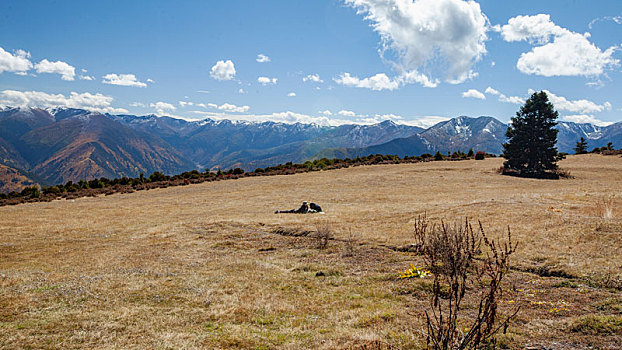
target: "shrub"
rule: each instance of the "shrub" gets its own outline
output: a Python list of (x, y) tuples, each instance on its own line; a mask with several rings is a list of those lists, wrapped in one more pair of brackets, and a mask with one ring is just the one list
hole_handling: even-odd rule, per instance
[(434, 160), (439, 161), (443, 160), (444, 158), (444, 156), (439, 152), (441, 151), (437, 151), (435, 155), (434, 156)]
[(328, 245), (329, 240), (332, 239), (333, 233), (332, 225), (327, 221), (323, 221), (325, 222), (320, 222), (316, 224), (316, 235), (317, 245), (319, 249), (326, 249)]
[(233, 168), (232, 174), (235, 175), (240, 175), (244, 174), (244, 170), (240, 168), (235, 168), (234, 170)]
[(166, 181), (170, 179), (169, 177), (160, 172), (156, 171), (149, 176), (149, 181), (152, 182), (162, 181)]
[(48, 187), (43, 187), (42, 190), (43, 194), (57, 194), (61, 193), (61, 190), (57, 187), (59, 186), (50, 186)]
[(482, 151), (477, 151), (477, 153), (475, 155), (475, 160), (484, 160), (486, 155), (486, 153)]
[[(502, 329), (504, 333), (512, 319), (516, 316), (518, 309), (513, 310), (505, 317), (499, 313), (499, 300), (503, 294), (501, 283), (510, 268), (510, 257), (515, 251), (517, 245), (512, 243), (508, 228), (508, 242), (503, 245), (487, 238), (480, 222), (478, 230), (474, 230), (467, 219), (463, 224), (449, 225), (445, 223), (430, 225), (425, 217), (416, 220), (415, 233), (416, 245), (423, 256), (427, 268), (433, 275), (431, 309), (426, 314), (428, 347), (435, 349), (477, 349), (486, 343), (495, 343), (496, 336)], [(474, 318), (467, 320), (462, 319), (463, 302), (468, 293), (474, 293), (478, 306)], [(482, 248), (487, 250), (482, 258)], [(461, 325), (467, 326), (464, 332)]]
[(22, 190), (20, 194), (22, 197), (39, 198), (41, 197), (41, 193), (38, 187), (36, 186), (29, 186), (31, 187), (26, 187)]

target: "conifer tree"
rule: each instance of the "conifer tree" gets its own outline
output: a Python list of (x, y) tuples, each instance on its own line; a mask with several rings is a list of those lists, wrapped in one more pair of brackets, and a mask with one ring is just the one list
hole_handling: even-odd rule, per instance
[(586, 141), (582, 136), (579, 141), (576, 143), (576, 147), (574, 148), (575, 154), (586, 154), (587, 152), (587, 143)]
[(514, 173), (522, 176), (537, 177), (547, 177), (547, 173), (557, 170), (558, 153), (556, 145), (558, 129), (555, 129), (558, 113), (550, 102), (546, 93), (542, 91), (533, 94), (525, 103), (516, 114), (506, 132), (509, 141), (503, 145), (504, 151), (502, 156), (508, 160), (504, 163), (505, 173)]

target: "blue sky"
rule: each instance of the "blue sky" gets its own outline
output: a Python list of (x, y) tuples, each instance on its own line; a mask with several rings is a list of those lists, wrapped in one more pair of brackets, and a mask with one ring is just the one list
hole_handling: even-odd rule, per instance
[(460, 115), (474, 116), (489, 115), (508, 122), (532, 90), (547, 90), (563, 120), (605, 124), (622, 120), (622, 3), (618, 0), (589, 1), (571, 0), (528, 1), (396, 0), (181, 1), (21, 1), (5, 0), (0, 3), (0, 105), (50, 107), (60, 105), (117, 113), (170, 115), (190, 119), (200, 118), (315, 122), (324, 124), (369, 123), (390, 119), (400, 123), (424, 125)]

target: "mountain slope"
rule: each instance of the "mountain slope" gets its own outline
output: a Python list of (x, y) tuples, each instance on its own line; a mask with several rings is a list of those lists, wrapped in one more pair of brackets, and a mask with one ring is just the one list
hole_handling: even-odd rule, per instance
[(22, 108), (9, 110), (0, 115), (0, 155), (4, 164), (17, 167), (40, 176), (48, 182), (54, 183), (101, 177), (138, 176), (141, 172), (148, 174), (158, 170), (169, 174), (177, 173), (194, 168), (193, 164), (167, 143), (156, 136), (136, 131), (126, 127), (101, 114), (72, 109), (63, 109), (48, 111)]

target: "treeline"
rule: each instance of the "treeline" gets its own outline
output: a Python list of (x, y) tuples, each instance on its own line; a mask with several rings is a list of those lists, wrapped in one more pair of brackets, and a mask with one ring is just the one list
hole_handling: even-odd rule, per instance
[(324, 158), (312, 161), (307, 161), (301, 164), (287, 163), (264, 168), (258, 168), (251, 172), (246, 172), (240, 168), (233, 168), (226, 171), (217, 170), (201, 172), (194, 170), (172, 176), (168, 176), (160, 172), (155, 172), (147, 177), (142, 174), (136, 178), (125, 177), (110, 179), (104, 177), (97, 179), (74, 182), (70, 181), (66, 183), (47, 187), (32, 186), (24, 188), (21, 192), (0, 193), (0, 206), (32, 202), (47, 201), (64, 198), (69, 199), (84, 197), (92, 197), (117, 193), (130, 193), (136, 191), (187, 185), (205, 182), (235, 179), (243, 177), (283, 175), (289, 175), (299, 173), (346, 168), (353, 166), (426, 162), (426, 161), (480, 159), (497, 156), (479, 151), (475, 153), (471, 150), (467, 153), (459, 151), (446, 154), (438, 152), (434, 155), (427, 153), (420, 156), (406, 156), (402, 158), (396, 155), (383, 155), (379, 154), (353, 158), (337, 159), (330, 159)]

